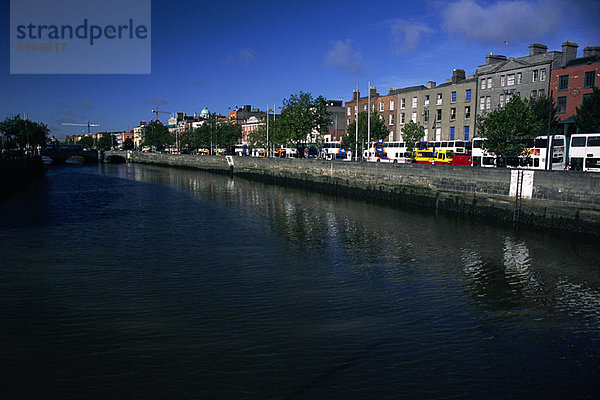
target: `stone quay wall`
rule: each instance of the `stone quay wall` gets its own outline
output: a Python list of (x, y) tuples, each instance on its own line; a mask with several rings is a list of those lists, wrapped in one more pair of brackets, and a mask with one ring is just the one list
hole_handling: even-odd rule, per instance
[(574, 232), (592, 236), (600, 236), (600, 174), (585, 173), (572, 171), (533, 171), (533, 181), (529, 191), (520, 201), (511, 193), (511, 181), (514, 170), (457, 166), (438, 166), (415, 164), (397, 164), (296, 159), (276, 159), (270, 158), (202, 156), (131, 152), (107, 152), (104, 159), (109, 160), (113, 155), (125, 158), (130, 162), (196, 169), (221, 173), (228, 173), (233, 176), (275, 184), (290, 185), (333, 194), (380, 201), (391, 206), (427, 210), (435, 210), (513, 223), (550, 230)]

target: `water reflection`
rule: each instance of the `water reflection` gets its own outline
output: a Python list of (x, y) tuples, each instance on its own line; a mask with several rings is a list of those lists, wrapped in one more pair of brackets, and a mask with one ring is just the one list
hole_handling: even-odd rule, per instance
[(116, 167), (110, 166), (105, 171), (127, 179), (171, 185), (191, 194), (233, 208), (239, 215), (240, 221), (256, 220), (297, 248), (301, 257), (304, 252), (318, 253), (335, 263), (348, 263), (358, 274), (366, 274), (371, 279), (388, 280), (390, 284), (402, 283), (410, 273), (426, 276), (428, 286), (435, 290), (468, 289), (475, 304), (497, 311), (515, 311), (525, 308), (531, 312), (564, 312), (575, 317), (582, 317), (586, 324), (599, 328), (598, 307), (600, 280), (598, 267), (585, 261), (598, 256), (598, 251), (589, 245), (540, 234), (522, 233), (517, 236), (509, 229), (424, 213), (404, 212), (357, 201), (307, 193), (299, 190), (268, 185), (201, 172), (126, 165)]

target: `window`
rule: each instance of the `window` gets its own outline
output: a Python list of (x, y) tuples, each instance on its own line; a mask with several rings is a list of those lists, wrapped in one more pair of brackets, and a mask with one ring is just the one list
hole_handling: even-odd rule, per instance
[(438, 105), (442, 105), (442, 94), (440, 93), (437, 94), (437, 99), (436, 104)]
[(540, 81), (545, 81), (546, 79), (546, 71), (545, 69), (541, 69), (540, 72)]
[(566, 111), (567, 101), (567, 97), (565, 96), (560, 96), (562, 97), (558, 97), (557, 100), (556, 113), (565, 113)]
[(393, 125), (394, 123), (394, 114), (389, 114), (389, 125)]
[(412, 112), (411, 117), (412, 122), (416, 123), (417, 121), (417, 112)]
[(451, 108), (450, 113), (450, 121), (455, 121), (456, 119), (456, 108)]
[(595, 71), (588, 71), (590, 72), (585, 72), (584, 79), (584, 88), (593, 88), (595, 84)]
[(484, 110), (485, 108), (485, 96), (481, 96), (480, 99), (480, 110)]
[(469, 126), (464, 126), (464, 139), (462, 140), (467, 141), (469, 140), (470, 128)]
[(375, 103), (372, 103), (371, 106), (371, 112), (374, 113), (375, 111)]
[(383, 112), (385, 108), (384, 109), (385, 105), (384, 102), (381, 102), (379, 103), (380, 107), (379, 111), (382, 112)]
[(441, 122), (442, 120), (442, 111), (441, 109), (437, 109), (436, 112), (437, 112), (436, 119), (437, 122)]
[(539, 89), (538, 92), (538, 96), (541, 97), (545, 96), (545, 90), (543, 89)]
[(424, 105), (427, 106), (429, 105), (429, 95), (425, 95), (425, 98)]
[(574, 137), (572, 138), (571, 147), (585, 147), (586, 145), (586, 137)]
[(404, 98), (403, 97), (400, 101), (400, 107), (401, 109), (405, 109), (406, 103), (406, 99)]
[(568, 90), (569, 76), (567, 75), (563, 75), (559, 77), (558, 88), (559, 91), (564, 91)]
[(592, 93), (586, 93), (588, 94), (583, 94), (582, 99), (582, 105), (589, 99), (592, 97)]
[(424, 121), (426, 124), (429, 120), (429, 111), (427, 110), (425, 110), (423, 114), (424, 116)]
[(428, 128), (425, 128), (424, 131), (424, 135), (423, 140), (426, 141), (428, 140)]
[(499, 97), (499, 106), (502, 107), (504, 106), (504, 94), (500, 94)]
[(490, 77), (488, 78), (487, 79), (487, 88), (490, 89), (492, 88), (492, 78)]
[(491, 96), (486, 96), (486, 109), (491, 109)]
[(520, 72), (518, 73), (517, 74), (517, 84), (522, 84), (522, 73)]
[(451, 102), (454, 103), (456, 102), (456, 91), (452, 91), (454, 92), (451, 92)]
[(436, 135), (435, 140), (437, 141), (441, 141), (441, 128), (436, 128), (435, 133), (435, 137)]
[(465, 97), (465, 101), (470, 101), (471, 99), (471, 89), (467, 89), (466, 92)]
[(470, 119), (471, 115), (471, 107), (469, 106), (465, 106), (465, 119)]
[(515, 74), (508, 74), (507, 77), (507, 86), (511, 86), (515, 84)]
[(401, 124), (405, 124), (405, 113), (401, 113), (400, 116), (400, 122)]
[(486, 89), (486, 79), (484, 79), (486, 78), (482, 79), (480, 85), (480, 89)]
[(588, 136), (587, 145), (589, 147), (600, 147), (600, 136), (590, 136), (589, 138)]
[(393, 101), (392, 99), (390, 102), (390, 111), (394, 111), (395, 103), (394, 99)]
[(364, 104), (363, 107), (363, 111), (365, 111), (366, 112), (368, 107), (367, 104)]
[(455, 140), (455, 127), (450, 127), (450, 139), (448, 140)]
[(351, 120), (349, 117), (347, 120), (347, 125), (349, 126), (351, 122)]
[(505, 75), (501, 75), (500, 80), (501, 86), (504, 87), (506, 83), (506, 77)]
[(533, 70), (532, 73), (532, 82), (537, 82), (539, 77), (539, 71), (537, 70)]
[(347, 109), (347, 115), (350, 116), (351, 114), (351, 109), (350, 105)]
[(531, 92), (531, 96), (530, 96), (532, 100), (535, 100), (537, 97), (537, 90), (532, 90)]
[(417, 108), (417, 97), (413, 97), (412, 100), (412, 108)]

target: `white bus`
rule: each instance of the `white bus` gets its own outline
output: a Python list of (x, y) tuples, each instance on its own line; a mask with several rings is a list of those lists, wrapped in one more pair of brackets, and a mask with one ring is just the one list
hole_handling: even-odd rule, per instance
[(329, 160), (347, 160), (351, 159), (351, 153), (345, 149), (342, 141), (335, 141), (331, 142), (324, 142), (322, 150), (322, 158)]
[(572, 170), (578, 170), (594, 172), (600, 172), (600, 133), (590, 133), (586, 134), (573, 134), (571, 137), (569, 152), (569, 165)]
[(364, 157), (366, 161), (373, 162), (407, 163), (411, 163), (411, 152), (408, 151), (404, 142), (383, 142), (379, 141), (371, 144), (368, 150), (364, 151)]
[[(551, 152), (552, 156), (550, 160), (547, 157), (549, 144), (548, 141), (548, 136), (539, 136), (534, 139), (525, 139), (526, 149), (519, 155), (513, 155), (505, 156), (503, 160), (507, 167), (512, 168), (533, 169), (546, 170), (544, 169), (563, 170), (566, 168), (566, 139), (565, 135), (554, 135), (551, 147)], [(494, 153), (488, 152), (483, 148), (484, 138), (473, 138), (473, 165), (477, 165), (483, 167), (496, 167), (499, 161)]]

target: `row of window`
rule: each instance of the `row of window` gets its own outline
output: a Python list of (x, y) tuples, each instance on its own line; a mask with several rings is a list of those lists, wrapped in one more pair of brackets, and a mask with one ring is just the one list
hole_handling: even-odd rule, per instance
[[(500, 76), (500, 85), (501, 87), (518, 85), (523, 83), (523, 72), (517, 72), (515, 73), (506, 74)], [(546, 69), (541, 69), (537, 70), (532, 70), (532, 82), (542, 81), (546, 81)], [(480, 89), (493, 89), (493, 82), (492, 77), (489, 77), (480, 79)]]
[[(593, 88), (595, 85), (595, 81), (596, 71), (589, 71), (584, 73), (584, 81), (583, 88)], [(558, 83), (558, 91), (564, 91), (568, 90), (569, 86), (569, 75), (560, 75)]]
[[(561, 96), (557, 97), (556, 109), (556, 113), (559, 114), (566, 113), (567, 109), (567, 96)], [(591, 98), (592, 94), (593, 93), (586, 93), (588, 94), (583, 94), (582, 99), (582, 104), (590, 98)]]
[[(439, 92), (436, 96), (436, 105), (442, 105), (443, 94)], [(452, 90), (451, 95), (450, 103), (456, 103), (457, 99), (457, 92)], [(465, 101), (471, 101), (471, 89), (465, 89)], [(414, 96), (411, 104), (412, 108), (417, 108), (418, 104), (418, 97)], [(406, 99), (401, 97), (400, 102), (400, 109), (406, 109)], [(385, 102), (381, 101), (379, 103), (379, 112), (385, 112)], [(389, 106), (389, 111), (394, 111), (395, 107), (395, 101), (390, 99)], [(429, 105), (429, 95), (425, 95), (424, 103), (425, 107)], [(352, 107), (348, 105), (347, 110), (347, 115), (350, 116), (352, 115)], [(375, 113), (376, 102), (371, 103), (371, 111)], [(367, 111), (368, 105), (363, 103), (363, 111)], [(354, 107), (355, 114), (357, 110), (357, 106)]]
[[(429, 138), (429, 129), (425, 128), (425, 133), (424, 140), (429, 140), (442, 141), (442, 131), (440, 127), (435, 128), (434, 135), (436, 137)], [(463, 138), (462, 140), (466, 141), (470, 141), (470, 126), (463, 126)], [(450, 127), (449, 140), (457, 140), (455, 136), (457, 132), (455, 127)]]

